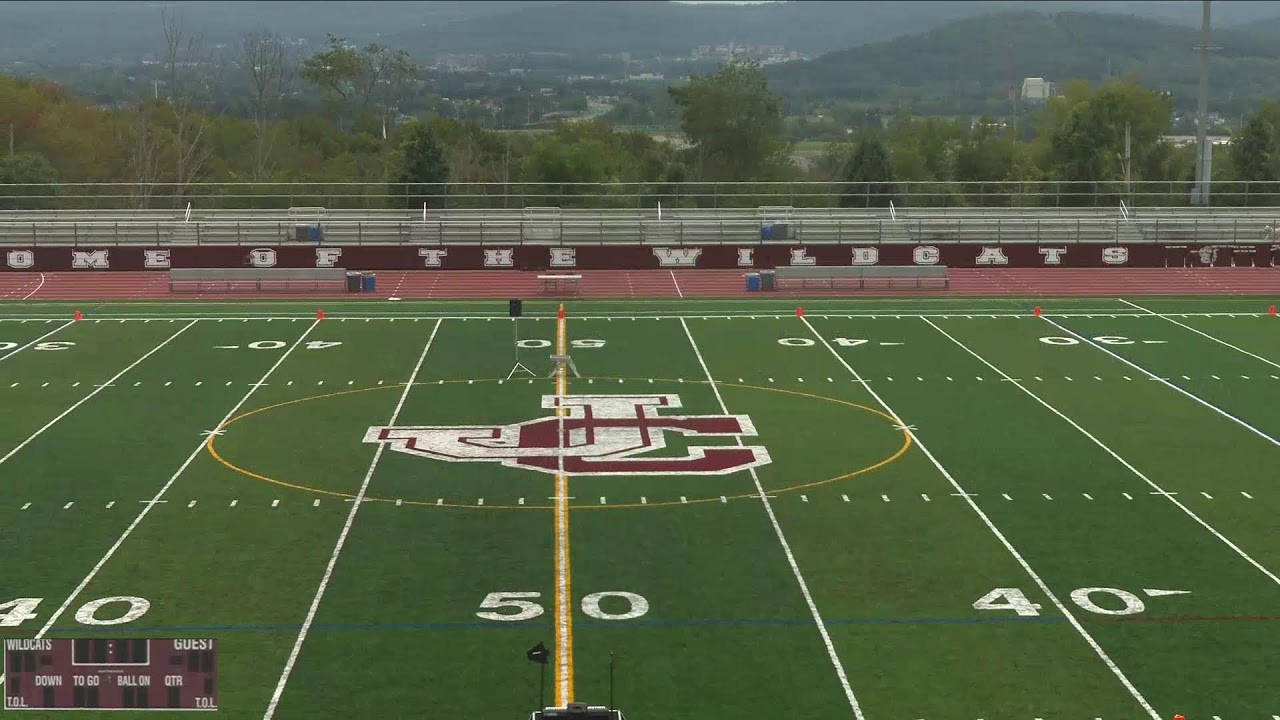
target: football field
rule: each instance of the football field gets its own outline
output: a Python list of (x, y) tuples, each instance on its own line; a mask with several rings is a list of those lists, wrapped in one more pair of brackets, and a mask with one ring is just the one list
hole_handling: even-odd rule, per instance
[[(217, 710), (223, 718), (526, 718), (540, 704), (611, 703), (632, 719), (762, 718), (904, 720), (1280, 719), (1280, 319), (1266, 312), (1274, 298), (1166, 298), (806, 300), (801, 314), (792, 301), (590, 301), (525, 303), (526, 317), (513, 323), (503, 302), (0, 303), (0, 638), (161, 637), (218, 639)], [(540, 642), (550, 651), (546, 667), (525, 657)], [(557, 373), (551, 355), (569, 355), (573, 365)]]

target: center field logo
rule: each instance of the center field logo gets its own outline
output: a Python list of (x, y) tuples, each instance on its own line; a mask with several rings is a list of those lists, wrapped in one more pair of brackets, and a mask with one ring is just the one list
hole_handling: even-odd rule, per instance
[(683, 407), (678, 394), (654, 394), (646, 395), (604, 395), (542, 396), (543, 409), (564, 409), (565, 417), (544, 417), (506, 425), (370, 427), (363, 441), (388, 444), (391, 450), (449, 462), (491, 462), (553, 474), (578, 475), (722, 475), (771, 463), (767, 449), (761, 446), (690, 446), (683, 456), (650, 456), (666, 448), (666, 432), (703, 437), (740, 437), (757, 435), (753, 422), (745, 415), (659, 415), (659, 410)]

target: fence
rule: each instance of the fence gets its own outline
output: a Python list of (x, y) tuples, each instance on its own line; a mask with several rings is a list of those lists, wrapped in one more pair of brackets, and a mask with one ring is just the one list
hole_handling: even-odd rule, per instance
[(915, 210), (888, 212), (799, 208), (781, 216), (775, 211), (767, 218), (754, 211), (711, 209), (650, 211), (567, 210), (553, 216), (519, 212), (451, 210), (427, 217), (401, 211), (329, 211), (321, 224), (300, 224), (283, 211), (207, 211), (188, 220), (185, 213), (174, 211), (61, 211), (0, 213), (0, 247), (142, 245), (146, 246), (319, 244), (332, 245), (553, 245), (904, 244), (1011, 244), (1166, 243), (1227, 244), (1271, 242), (1280, 208), (1203, 210), (1136, 208), (1123, 217), (1118, 209), (1033, 211)]
[[(775, 205), (820, 208), (886, 208), (891, 201), (905, 208), (977, 207), (986, 208), (1117, 207), (1122, 200), (1133, 206), (1188, 206), (1191, 182), (1135, 182), (1127, 189), (1123, 182), (1045, 181), (1041, 182), (901, 182), (887, 187), (879, 183), (796, 182), (792, 183), (572, 183), (550, 184), (512, 183), (456, 183), (414, 186), (360, 183), (236, 183), (154, 184), (143, 187), (133, 184), (80, 183), (0, 185), (0, 210), (77, 209), (179, 209), (190, 203), (197, 209), (264, 209), (314, 206), (335, 209), (395, 208), (420, 211), (424, 203), (432, 210), (472, 208), (516, 209), (525, 207), (600, 208), (742, 208)], [(1236, 207), (1256, 207), (1280, 204), (1280, 181), (1222, 182), (1213, 183), (1214, 203)]]

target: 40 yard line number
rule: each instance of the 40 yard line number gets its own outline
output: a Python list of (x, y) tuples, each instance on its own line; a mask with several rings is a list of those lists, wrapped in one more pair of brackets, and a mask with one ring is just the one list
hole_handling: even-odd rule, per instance
[[(109, 626), (125, 624), (136, 620), (147, 613), (151, 605), (149, 601), (144, 598), (133, 596), (112, 596), (86, 602), (74, 614), (76, 621), (84, 625), (99, 626)], [(38, 618), (38, 608), (44, 598), (18, 598), (0, 604), (0, 627), (17, 627), (28, 621)], [(124, 612), (116, 617), (100, 618), (99, 614), (106, 606), (125, 605)]]
[[(1082, 609), (1095, 614), (1118, 616), (1139, 614), (1146, 609), (1143, 600), (1133, 593), (1121, 589), (1102, 587), (1089, 587), (1072, 590), (1070, 594), (1072, 601)], [(973, 603), (973, 609), (987, 611), (1011, 611), (1022, 617), (1039, 617), (1042, 604), (1033, 603), (1022, 590), (1015, 588), (995, 588)], [(1095, 595), (1099, 600), (1108, 596), (1113, 599), (1105, 602), (1112, 607), (1106, 607), (1095, 601)]]

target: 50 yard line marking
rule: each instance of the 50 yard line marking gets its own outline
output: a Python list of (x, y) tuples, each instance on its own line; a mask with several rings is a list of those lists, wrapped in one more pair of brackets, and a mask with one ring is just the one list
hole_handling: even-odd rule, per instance
[[(263, 718), (267, 720), (273, 717), (313, 622), (359, 509), (366, 495), (369, 485), (386, 447), (386, 443), (378, 443), (376, 451), (339, 536), (299, 632), (265, 712)], [(418, 359), (387, 424), (391, 426), (395, 425), (440, 327), (442, 320), (437, 320)]]
[[(151, 501), (145, 503), (141, 511), (85, 577), (77, 586), (36, 635), (34, 639), (40, 639), (50, 630), (60, 617), (91, 582), (168, 490), (203, 451), (213, 435), (207, 435), (177, 470), (153, 497)], [(262, 377), (223, 418), (218, 424), (219, 428), (229, 420), (250, 398), (267, 379), (304, 340), (320, 321), (316, 319), (267, 371)], [(187, 328), (196, 323), (194, 321), (168, 339), (171, 340)], [(164, 343), (151, 351), (158, 350)], [(0, 682), (3, 682), (3, 675), (0, 675)]]
[(916, 433), (852, 367), (838, 351), (817, 331), (806, 317), (800, 316), (800, 320), (808, 330), (864, 388), (887, 413), (897, 418), (920, 450), (945, 479), (949, 482), (1040, 590), (1046, 596), (1112, 672), (1152, 720), (1161, 720), (1161, 717), (1105, 651), (1009, 541), (968, 493), (923, 443)]
[[(555, 537), (555, 586), (557, 666), (556, 703), (558, 707), (567, 707), (573, 696), (573, 658), (571, 596), (571, 571), (569, 541), (569, 491), (568, 476), (563, 472), (564, 421), (565, 411), (558, 400), (556, 410), (558, 421), (558, 472), (555, 477), (554, 533)], [(556, 331), (556, 353), (561, 355), (567, 354), (567, 323), (562, 304), (558, 313)], [(566, 367), (562, 366), (557, 369), (556, 384), (557, 398), (566, 397), (568, 384)]]
[[(765, 491), (754, 468), (748, 469), (768, 517), (816, 626), (853, 714), (857, 720), (864, 720), (863, 712), (850, 684), (846, 673), (835, 649), (829, 633), (769, 500), (769, 496)], [(681, 325), (723, 413), (728, 414), (727, 407), (684, 318), (680, 318)], [(741, 436), (734, 436), (738, 446), (743, 445)]]

